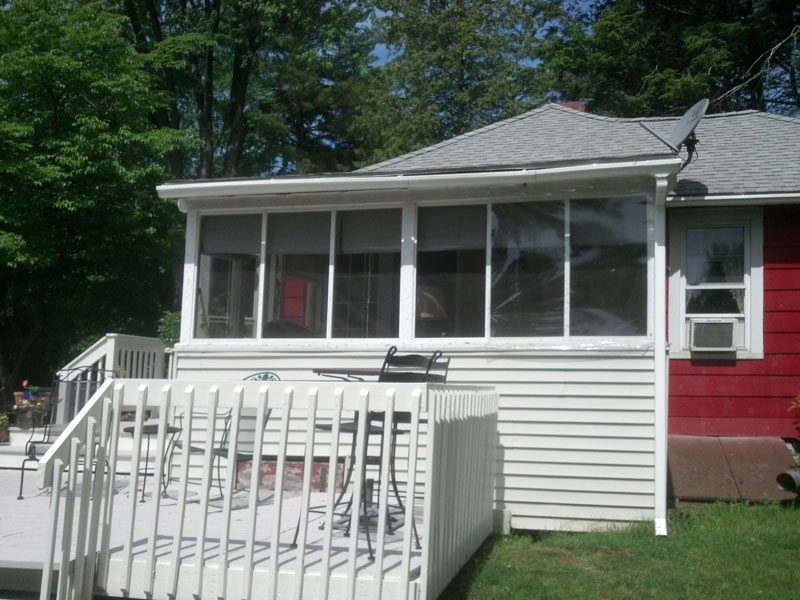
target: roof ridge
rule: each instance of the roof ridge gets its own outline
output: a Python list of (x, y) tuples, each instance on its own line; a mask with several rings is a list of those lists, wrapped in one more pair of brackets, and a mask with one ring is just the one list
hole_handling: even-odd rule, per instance
[[(800, 118), (786, 115), (782, 115), (754, 109), (747, 109), (738, 111), (729, 111), (717, 113), (707, 113), (703, 116), (703, 120), (708, 119), (728, 118), (738, 116), (746, 116), (750, 115), (781, 120), (796, 123), (800, 123)], [(658, 116), (656, 117), (644, 117), (638, 118), (638, 120), (651, 122), (658, 121), (671, 121), (680, 119), (682, 116)]]
[(760, 116), (781, 121), (789, 122), (795, 124), (800, 124), (800, 118), (786, 115), (782, 115), (761, 111), (754, 111)]
[(753, 114), (757, 114), (761, 113), (768, 114), (763, 111), (761, 111), (754, 109), (743, 109), (745, 110), (733, 111), (729, 111), (714, 113), (709, 113), (704, 115), (704, 118), (721, 118), (733, 116)]
[(575, 115), (593, 119), (611, 122), (629, 122), (635, 120), (631, 118), (617, 117), (612, 117), (574, 109), (558, 103), (550, 103), (545, 106)]

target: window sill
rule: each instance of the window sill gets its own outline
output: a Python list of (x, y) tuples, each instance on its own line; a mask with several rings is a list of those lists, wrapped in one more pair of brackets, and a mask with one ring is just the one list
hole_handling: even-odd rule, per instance
[(652, 352), (654, 348), (652, 339), (645, 337), (624, 338), (510, 338), (496, 339), (474, 338), (433, 338), (402, 340), (396, 338), (378, 339), (326, 339), (322, 338), (308, 339), (200, 339), (183, 342), (176, 345), (176, 351), (197, 352), (209, 351), (216, 352), (281, 351), (285, 352), (334, 351), (373, 351), (384, 352), (389, 345), (397, 345), (406, 350), (497, 351), (562, 352), (594, 353), (613, 352), (632, 352), (645, 353)]

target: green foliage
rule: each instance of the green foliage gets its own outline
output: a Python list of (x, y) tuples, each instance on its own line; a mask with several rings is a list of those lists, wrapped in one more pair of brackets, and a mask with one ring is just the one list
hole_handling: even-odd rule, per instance
[(174, 237), (180, 231), (177, 208), (156, 198), (153, 187), (164, 177), (163, 155), (180, 144), (184, 135), (176, 130), (153, 128), (149, 119), (164, 99), (151, 91), (152, 83), (139, 58), (121, 35), (123, 19), (104, 2), (77, 2), (73, 0), (17, 0), (5, 9), (0, 24), (0, 125), (8, 143), (0, 144), (0, 180), (5, 197), (0, 205), (0, 375), (7, 389), (23, 374), (47, 380), (66, 357), (66, 348), (75, 338), (96, 338), (109, 331), (153, 333), (161, 304), (169, 294), (168, 270)]
[(351, 113), (359, 100), (359, 88), (366, 73), (373, 41), (369, 33), (370, 2), (331, 2), (320, 0), (234, 0), (230, 2), (187, 3), (164, 0), (147, 3), (119, 0), (129, 20), (125, 32), (169, 99), (169, 106), (154, 113), (154, 120), (160, 127), (185, 127), (191, 131), (193, 144), (185, 153), (175, 153), (167, 158), (172, 178), (230, 176), (351, 169), (353, 149), (346, 135)]
[(253, 92), (259, 100), (254, 106), (250, 154), (243, 159), (242, 170), (251, 173), (285, 173), (332, 172), (352, 169), (355, 149), (350, 136), (350, 127), (356, 111), (362, 102), (374, 40), (367, 23), (371, 12), (367, 2), (344, 2), (304, 1), (299, 4), (280, 30), (269, 41), (259, 66)]
[(378, 3), (383, 15), (375, 19), (379, 29), (379, 40), (387, 45), (392, 59), (376, 71), (372, 86), (364, 100), (361, 116), (354, 124), (354, 133), (363, 145), (361, 157), (367, 163), (392, 157), (404, 152), (428, 145), (519, 113), (542, 102), (542, 90), (537, 86), (536, 70), (532, 68), (538, 30), (552, 16), (556, 3), (530, 0), (466, 0), (455, 2), (434, 2), (427, 0), (386, 0)]
[(159, 321), (157, 333), (159, 338), (163, 341), (166, 347), (171, 348), (180, 340), (180, 333), (181, 315), (180, 311), (165, 311), (162, 315), (161, 320)]
[[(546, 43), (541, 46), (542, 66), (549, 75), (552, 89), (566, 100), (587, 99), (592, 111), (615, 116), (680, 114), (702, 97), (710, 97), (712, 111), (755, 109), (795, 115), (800, 111), (800, 90), (797, 83), (800, 72), (800, 54), (797, 49), (800, 15), (796, 2), (781, 0), (707, 2), (696, 0), (674, 3), (651, 0), (619, 0), (608, 2), (594, 2), (587, 11), (584, 3), (564, 2), (561, 18), (554, 20)], [(794, 39), (786, 38), (794, 31)]]

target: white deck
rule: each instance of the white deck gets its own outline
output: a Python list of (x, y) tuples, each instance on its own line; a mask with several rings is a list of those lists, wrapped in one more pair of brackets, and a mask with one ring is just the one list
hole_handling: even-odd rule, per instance
[[(170, 380), (108, 380), (42, 458), (37, 476), (26, 478), (25, 500), (8, 499), (10, 503), (31, 504), (30, 513), (14, 518), (15, 545), (37, 547), (26, 560), (55, 576), (42, 587), (41, 597), (57, 589), (59, 598), (88, 597), (92, 590), (111, 597), (166, 599), (224, 598), (434, 600), (491, 531), (493, 466), (498, 394), (489, 388), (436, 385), (427, 383), (181, 382)], [(189, 476), (191, 459), (173, 466), (167, 497), (161, 496), (161, 474), (168, 452), (168, 424), (172, 414), (213, 414), (232, 409), (226, 468), (217, 471), (211, 444), (205, 445), (199, 479)], [(277, 456), (274, 484), (278, 489), (292, 489), (289, 445), (290, 431), (305, 432), (301, 491), (235, 490), (234, 452), (251, 422), (266, 423), (268, 413), (279, 428), (277, 439), (265, 440), (266, 429), (254, 428), (252, 446), (261, 449), (260, 456)], [(360, 422), (354, 447), (334, 435), (316, 440), (317, 424), (328, 418), (334, 432), (354, 411), (364, 415), (383, 412), (382, 445), (371, 445), (366, 420)], [(342, 520), (342, 504), (335, 505), (337, 463), (350, 456), (353, 473), (348, 494), (370, 501), (369, 519)], [(408, 414), (406, 462), (395, 492), (389, 493), (394, 414)], [(153, 449), (145, 444), (144, 414), (155, 409), (159, 416)], [(326, 485), (311, 485), (315, 463), (328, 465)], [(136, 411), (132, 437), (122, 432), (121, 414)], [(51, 497), (34, 489), (41, 482), (52, 482), (62, 493)], [(193, 445), (196, 441), (193, 417), (181, 430)], [(156, 472), (146, 480), (148, 496), (140, 502), (142, 475), (148, 470)], [(403, 520), (416, 522), (421, 548)], [(291, 544), (297, 524), (304, 521), (296, 547)], [(202, 431), (215, 440), (214, 419)], [(379, 471), (369, 465), (368, 456), (382, 459)], [(82, 463), (106, 467), (80, 472)], [(223, 478), (224, 497), (216, 487), (219, 476)], [(127, 461), (122, 448), (131, 443)], [(261, 485), (272, 487), (268, 476)], [(27, 525), (36, 521), (36, 532)]]
[[(47, 524), (47, 513), (49, 505), (49, 490), (39, 490), (36, 483), (36, 473), (32, 471), (26, 472), (24, 491), (25, 500), (17, 500), (19, 485), (20, 473), (19, 469), (0, 469), (0, 537), (0, 568), (18, 567), (25, 568), (41, 568), (45, 547)], [(23, 460), (21, 456), (16, 461), (18, 465)], [(0, 579), (0, 590), (4, 580)]]
[[(44, 558), (50, 490), (38, 490), (36, 473), (27, 473), (23, 492), (24, 500), (17, 500), (19, 470), (0, 469), (0, 500), (4, 509), (0, 514), (0, 569), (18, 568), (40, 570)], [(168, 488), (168, 496), (161, 501), (157, 550), (157, 568), (155, 597), (166, 597), (166, 589), (159, 590), (159, 582), (165, 585), (168, 567), (166, 559), (172, 551), (172, 540), (177, 523), (178, 507), (172, 488)], [(300, 513), (300, 496), (285, 491), (281, 523), (280, 572), (292, 576), (297, 570), (298, 552), (291, 544)], [(262, 491), (259, 504), (254, 561), (254, 583), (259, 580), (260, 565), (264, 567), (261, 577), (266, 577), (266, 568), (271, 551), (272, 492)], [(233, 500), (228, 561), (232, 574), (244, 560), (247, 493), (237, 492)], [(312, 512), (309, 522), (307, 547), (304, 559), (307, 591), (313, 598), (315, 585), (319, 580), (323, 536), (319, 526), (324, 518), (322, 514)], [(384, 597), (398, 597), (401, 589), (392, 592), (390, 582), (401, 583), (402, 533), (401, 527), (395, 535), (388, 535), (384, 558)], [(195, 500), (187, 503), (181, 554), (182, 570), (194, 572), (196, 540), (192, 525), (199, 522), (200, 503)], [(344, 585), (350, 541), (342, 529), (334, 529), (331, 568), (331, 595), (336, 598), (336, 581)], [(357, 570), (359, 595), (373, 596), (367, 588), (374, 583), (375, 562), (369, 560), (364, 533), (359, 536)], [(137, 519), (134, 537), (133, 581), (141, 580), (137, 575), (145, 568), (144, 559), (149, 534), (147, 519)], [(119, 518), (111, 530), (110, 573), (123, 568), (120, 558), (124, 541), (124, 519)], [(212, 496), (206, 539), (218, 539), (223, 517), (222, 500), (216, 489)], [(207, 541), (205, 549), (206, 589), (212, 594), (219, 558), (219, 544)], [(129, 500), (128, 477), (119, 477), (115, 491), (114, 513), (121, 516), (127, 515)], [(137, 503), (137, 511), (152, 511), (151, 494), (153, 481), (148, 480), (145, 501)], [(420, 551), (412, 551), (412, 569), (419, 575)], [(238, 590), (239, 581), (231, 575), (228, 588), (233, 596)], [(279, 583), (279, 597), (294, 595), (295, 590), (285, 588)], [(324, 494), (316, 493), (312, 495), (312, 504), (324, 503)], [(121, 590), (108, 589), (104, 592), (111, 596), (122, 596)], [(371, 541), (375, 544), (376, 534), (374, 523), (371, 529)], [(0, 589), (11, 584), (0, 577)], [(140, 596), (134, 588), (129, 591), (133, 597)]]

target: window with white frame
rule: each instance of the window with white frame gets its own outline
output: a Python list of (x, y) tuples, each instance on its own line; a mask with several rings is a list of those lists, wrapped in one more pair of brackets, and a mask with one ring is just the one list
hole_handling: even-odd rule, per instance
[(497, 204), (492, 205), (492, 296), (491, 335), (497, 337), (647, 336), (647, 205), (644, 196), (628, 197)]
[(262, 215), (207, 216), (201, 219), (200, 241), (196, 293), (194, 334), (196, 338), (248, 338), (256, 336), (255, 326), (258, 288), (257, 283), (257, 269), (259, 265)]
[(302, 213), (277, 213), (267, 215), (266, 263), (263, 338), (326, 337), (331, 217), (330, 212), (306, 212)]
[(672, 357), (712, 357), (721, 353), (742, 358), (759, 358), (763, 356), (763, 304), (762, 221), (760, 208), (744, 209), (705, 209), (673, 211), (669, 216), (670, 242), (669, 334)]
[(333, 295), (332, 338), (394, 338), (398, 337), (400, 290), (400, 263), (402, 210), (392, 209), (337, 211)]
[[(391, 208), (288, 212), (227, 216), (204, 216), (201, 220), (196, 337), (445, 339), (449, 338), (520, 338), (643, 337), (648, 335), (648, 200), (644, 195), (564, 200), (500, 202), (466, 205), (420, 206), (410, 203)], [(211, 295), (219, 306), (210, 319), (206, 299)], [(260, 325), (256, 326), (255, 307), (262, 306)], [(215, 319), (227, 325), (209, 329)], [(263, 276), (263, 291), (258, 287), (260, 272)], [(414, 276), (401, 278), (404, 268)], [(236, 260), (236, 269), (225, 262)]]
[(485, 303), (486, 219), (486, 205), (481, 205), (464, 206), (422, 207), (417, 210), (416, 293), (415, 336), (419, 338), (438, 337), (482, 337), (484, 333)]

